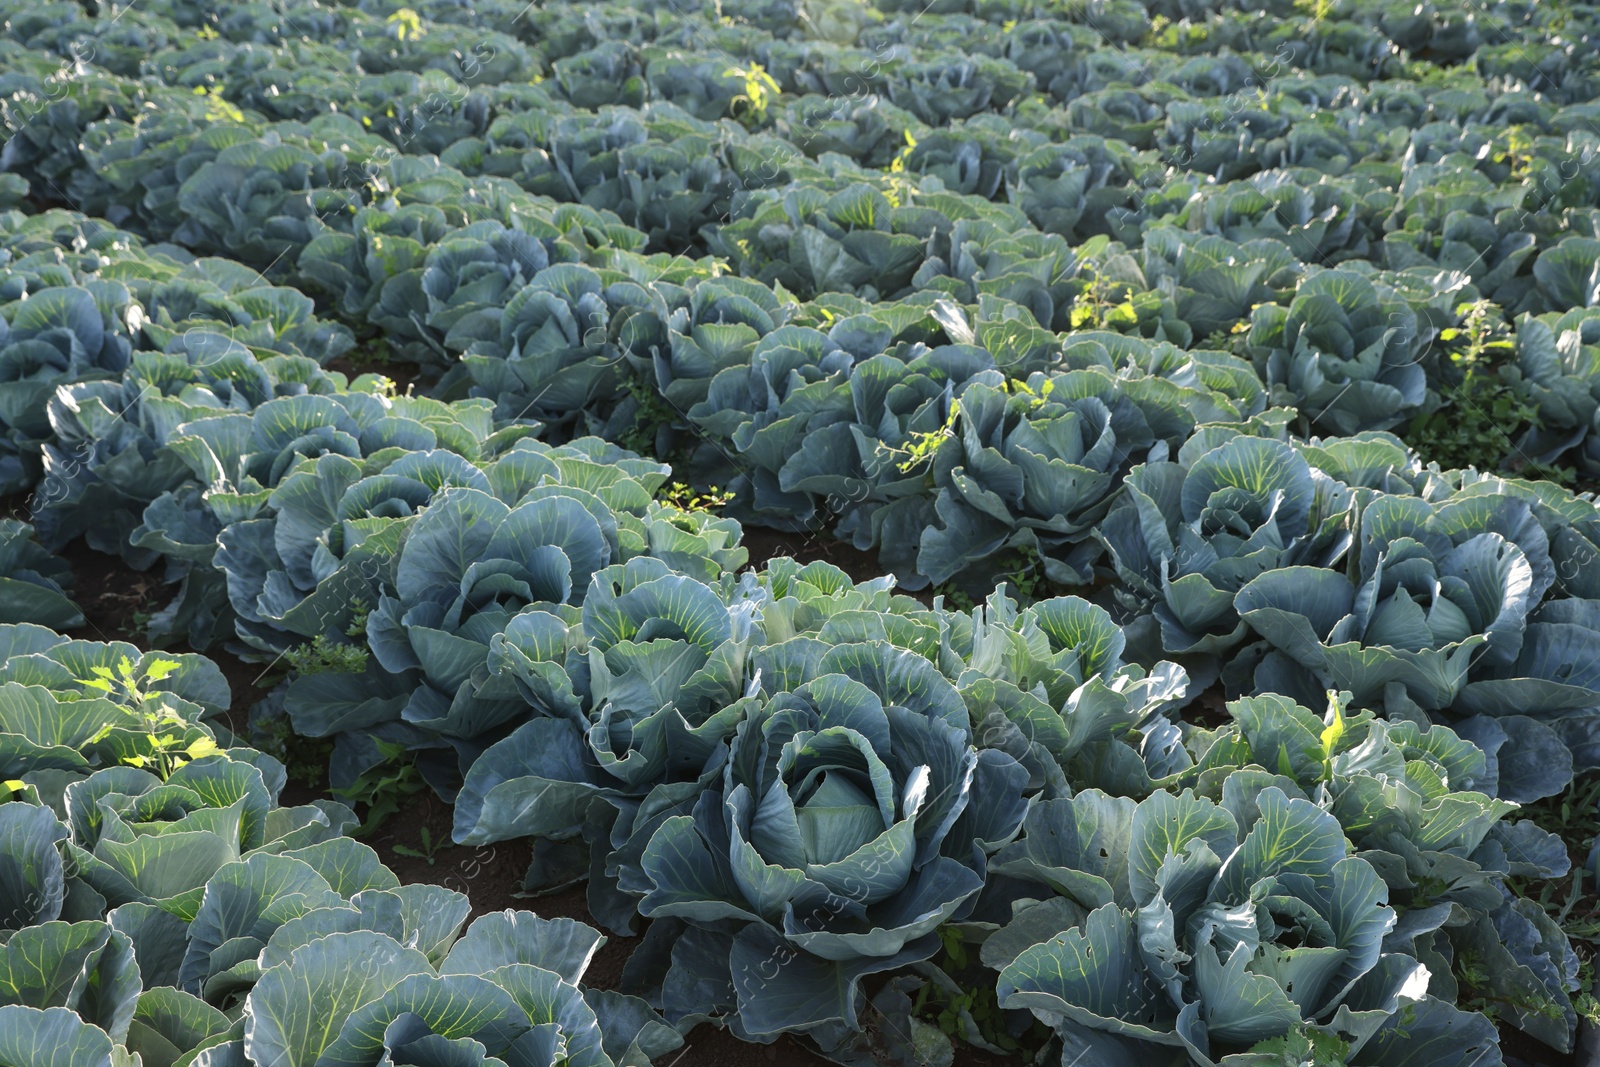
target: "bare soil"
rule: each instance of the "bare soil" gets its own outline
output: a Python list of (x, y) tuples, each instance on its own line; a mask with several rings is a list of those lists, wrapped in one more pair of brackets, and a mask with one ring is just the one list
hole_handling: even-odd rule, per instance
[(860, 581), (877, 577), (885, 572), (875, 554), (857, 549), (852, 545), (821, 532), (791, 532), (750, 525), (745, 525), (743, 542), (749, 553), (749, 567), (761, 568), (769, 559), (788, 556), (803, 564), (820, 561), (832, 564), (845, 571), (853, 580)]
[(422, 390), (420, 369), (417, 364), (403, 360), (376, 360), (365, 358), (363, 348), (359, 346), (356, 350), (328, 363), (326, 369), (344, 374), (348, 379), (353, 380), (363, 374), (377, 374), (387, 377), (394, 382), (398, 393), (404, 396), (415, 384), (419, 392)]

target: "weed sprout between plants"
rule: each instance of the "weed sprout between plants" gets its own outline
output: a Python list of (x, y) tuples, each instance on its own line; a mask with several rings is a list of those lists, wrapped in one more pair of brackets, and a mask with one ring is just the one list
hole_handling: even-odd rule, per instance
[[(952, 1041), (1114, 1063), (1496, 1063), (1498, 1024), (1566, 1049), (1588, 999), (1586, 828), (1550, 814), (1600, 769), (1595, 502), (1598, 343), (1593, 16), (1568, 3), (1403, 10), (1368, 3), (1015, 5), (675, 4), (193, 4), (147, 0), (132, 8), (8, 10), (0, 34), (0, 486), (29, 500), (0, 531), (0, 618), (7, 648), (0, 846), (20, 899), (3, 952), (90, 976), (1, 1008), (0, 1034), (149, 1063), (473, 1062), (639, 1064), (707, 1016), (752, 1040), (793, 1032), (842, 1061), (944, 1062)], [(454, 805), (454, 838), (485, 851), (446, 877), (472, 879), (493, 841), (534, 838), (529, 890), (588, 883), (589, 914), (617, 934), (653, 920), (625, 975), (649, 1003), (575, 986), (598, 934), (518, 917), (459, 932), (462, 897), (400, 885), (345, 834), (364, 828), (341, 802), (279, 808), (286, 769), (219, 725), (229, 695), (203, 661), (56, 637), (83, 622), (60, 550), (77, 540), (169, 585), (149, 637), (262, 662), (274, 689), (249, 718), (252, 739), (329, 762), (332, 785), (373, 823), (425, 787)], [(781, 558), (749, 562), (745, 524), (772, 526), (801, 553), (828, 537), (877, 555), (884, 579)], [(311, 1041), (294, 976), (321, 983), (339, 1031)]]

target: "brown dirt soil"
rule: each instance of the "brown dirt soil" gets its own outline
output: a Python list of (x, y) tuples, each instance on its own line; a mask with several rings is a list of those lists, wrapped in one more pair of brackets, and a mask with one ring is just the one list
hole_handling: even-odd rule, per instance
[[(507, 908), (536, 910), (542, 915), (581, 918), (582, 894), (558, 907), (529, 907), (530, 901), (519, 897), (530, 854), (527, 841), (521, 840), (474, 847), (454, 844), (451, 839), (452, 808), (426, 789), (403, 802), (399, 810), (361, 840), (374, 848), (403, 883), (432, 883), (466, 894), (472, 902), (471, 918)], [(541, 904), (558, 899), (545, 897)], [(435, 850), (427, 855), (430, 842)]]
[[(419, 379), (419, 368), (417, 364), (401, 360), (376, 361), (362, 357), (363, 351), (359, 347), (351, 353), (330, 362), (327, 366), (328, 370), (344, 374), (349, 379), (353, 380), (363, 374), (371, 373), (385, 376), (395, 382), (397, 393), (404, 395)], [(423, 387), (418, 383), (417, 388), (420, 393)]]
[(1503, 1056), (1506, 1067), (1579, 1067), (1579, 1060), (1574, 1053), (1562, 1054), (1508, 1025), (1499, 1026)]
[(789, 556), (804, 564), (817, 561), (830, 563), (842, 569), (853, 579), (859, 581), (877, 577), (884, 572), (875, 555), (858, 549), (825, 533), (781, 531), (747, 524), (744, 529), (744, 544), (749, 553), (749, 567), (760, 568), (771, 558)]

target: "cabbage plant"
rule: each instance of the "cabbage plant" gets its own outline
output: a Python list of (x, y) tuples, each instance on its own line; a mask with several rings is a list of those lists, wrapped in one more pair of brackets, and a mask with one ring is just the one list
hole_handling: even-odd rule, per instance
[(1166, 655), (1218, 657), (1244, 644), (1250, 633), (1233, 604), (1239, 589), (1262, 573), (1295, 564), (1325, 569), (1340, 563), (1351, 542), (1350, 517), (1353, 504), (1350, 490), (1312, 465), (1292, 444), (1268, 438), (1240, 436), (1224, 441), (1206, 433), (1190, 439), (1173, 462), (1143, 464), (1130, 472), (1116, 507), (1097, 528), (1125, 588), (1125, 598), (1151, 611), (1160, 628), (1160, 644)]
[[(374, 738), (433, 752), (423, 765), (439, 791), (450, 796), (481, 752), (523, 722), (530, 712), (511, 676), (490, 671), (492, 651), (527, 612), (539, 613), (559, 631), (575, 620), (597, 572), (639, 557), (692, 583), (714, 580), (743, 561), (735, 524), (700, 511), (685, 512), (650, 499), (666, 478), (666, 467), (589, 439), (554, 449), (525, 440), (481, 469), (453, 457), (418, 452), (395, 460), (387, 474), (341, 482), (346, 521), (329, 512), (304, 526), (314, 569), (306, 598), (284, 618), (301, 636), (346, 641), (350, 630), (363, 635), (373, 657), (365, 672), (305, 674), (286, 693), (286, 709), (299, 732), (312, 736), (339, 735), (334, 774), (343, 783), (381, 759)], [(556, 639), (556, 649), (537, 658), (559, 657), (566, 638), (534, 625), (535, 644)], [(387, 499), (395, 501), (364, 520), (356, 509)], [(333, 499), (306, 482), (307, 500)], [(344, 559), (336, 564), (330, 551), (343, 547)]]
[(1227, 706), (1232, 722), (1215, 729), (1190, 727), (1166, 756), (1167, 772), (1143, 801), (1091, 789), (1034, 804), (1019, 839), (995, 856), (993, 870), (1026, 883), (1009, 923), (987, 937), (982, 959), (999, 970), (1001, 1004), (1029, 1008), (1055, 1028), (1068, 1056), (1098, 1054), (1108, 1062), (1229, 1063), (1284, 1051), (1354, 1063), (1475, 1062), (1498, 1055), (1494, 1027), (1482, 1016), (1457, 1010), (1457, 960), (1493, 960), (1477, 973), (1485, 996), (1512, 1004), (1515, 1023), (1558, 1048), (1570, 1041), (1575, 961), (1543, 912), (1511, 897), (1507, 876), (1560, 877), (1569, 864), (1561, 841), (1530, 824), (1503, 821), (1516, 806), (1478, 791), (1493, 780), (1484, 752), (1447, 729), (1345, 714), (1348, 695), (1330, 693), (1326, 717), (1274, 695), (1242, 699)]
[[(1240, 616), (1271, 650), (1256, 668), (1255, 681), (1260, 690), (1304, 695), (1330, 686), (1350, 689), (1359, 705), (1384, 708), (1392, 715), (1419, 718), (1426, 713), (1489, 711), (1518, 741), (1501, 755), (1500, 796), (1531, 801), (1560, 790), (1571, 775), (1572, 755), (1549, 726), (1501, 703), (1461, 696), (1472, 679), (1498, 679), (1497, 689), (1522, 672), (1556, 681), (1544, 659), (1558, 646), (1548, 643), (1562, 630), (1538, 630), (1528, 645), (1528, 619), (1555, 579), (1542, 527), (1526, 528), (1527, 505), (1481, 495), (1437, 508), (1415, 497), (1381, 496), (1365, 504), (1360, 514), (1349, 574), (1300, 564), (1267, 571), (1240, 588), (1233, 601)], [(1532, 712), (1563, 711), (1563, 696), (1531, 679), (1524, 684), (1553, 703), (1525, 708)], [(1552, 601), (1553, 616), (1587, 607), (1587, 602)], [(1526, 526), (1519, 532), (1504, 522), (1520, 514)]]
[(447, 405), (424, 398), (401, 397), (358, 412), (361, 439), (357, 451), (295, 456), (290, 467), (246, 516), (227, 522), (219, 537), (218, 565), (226, 574), (241, 637), (258, 648), (279, 650), (298, 636), (314, 637), (345, 621), (354, 608), (339, 610), (330, 606), (336, 595), (374, 602), (366, 587), (378, 574), (376, 561), (392, 550), (397, 527), (445, 487), (464, 485), (487, 488), (490, 483), (483, 470), (532, 428), (515, 425), (494, 433), (486, 404), (471, 401)]
[(750, 711), (823, 652), (830, 642), (853, 635), (894, 640), (931, 653), (938, 645), (938, 628), (925, 610), (893, 601), (886, 580), (855, 584), (834, 566), (775, 558), (761, 573), (738, 580), (697, 581), (648, 556), (596, 573), (575, 622), (564, 621), (553, 608), (532, 608), (514, 617), (490, 647), (490, 674), (500, 684), (513, 683), (526, 704), (527, 721), (482, 754), (470, 769), (456, 803), (455, 837), (471, 845), (530, 835), (540, 840), (529, 887), (549, 889), (588, 873), (590, 912), (615, 929), (632, 932), (635, 902), (615, 890), (621, 854), (639, 852), (665, 817), (692, 809), (700, 794), (713, 786), (721, 766), (715, 757)]
[(17, 519), (0, 519), (0, 624), (34, 623), (48, 627), (64, 629), (84, 625), (83, 613), (72, 601), (68, 590), (73, 584), (72, 570), (67, 562), (51, 554), (40, 545), (33, 527)]
[[(1331, 810), (1360, 854), (1380, 872), (1403, 919), (1386, 939), (1386, 948), (1407, 952), (1429, 967), (1431, 995), (1456, 1000), (1475, 994), (1506, 1006), (1509, 1021), (1557, 1049), (1570, 1042), (1575, 1017), (1569, 995), (1575, 988), (1576, 960), (1552, 917), (1513, 894), (1508, 878), (1561, 878), (1571, 867), (1564, 842), (1529, 821), (1512, 821), (1516, 805), (1493, 796), (1499, 772), (1493, 748), (1477, 732), (1471, 740), (1440, 725), (1428, 727), (1344, 713), (1343, 696), (1330, 694), (1328, 714), (1320, 717), (1281, 696), (1248, 697), (1227, 706), (1234, 723), (1223, 729), (1183, 780), (1222, 780), (1230, 774), (1265, 782), (1274, 763), (1273, 779), (1291, 796), (1304, 795)], [(1191, 747), (1199, 750), (1211, 740), (1197, 737)]]
[[(38, 450), (50, 435), (45, 403), (60, 382), (112, 377), (125, 369), (131, 347), (129, 339), (122, 331), (107, 328), (105, 318), (130, 303), (126, 288), (116, 284), (95, 289), (71, 284), (47, 284), (30, 293), (23, 278), (13, 276), (0, 319), (0, 429), (3, 433), (4, 453), (0, 455), (0, 488), (7, 492), (25, 491), (38, 476)], [(103, 314), (96, 295), (108, 308)]]
[(1460, 157), (1435, 161), (1423, 155), (1405, 173), (1396, 190), (1400, 200), (1393, 215), (1401, 227), (1383, 238), (1383, 262), (1391, 271), (1415, 267), (1466, 272), (1482, 294), (1504, 308), (1519, 309), (1538, 292), (1528, 293), (1532, 280), (1523, 271), (1539, 250), (1539, 236), (1516, 224), (1516, 210), (1501, 206), (1503, 195), (1486, 173), (1459, 164)]
[(621, 886), (640, 895), (639, 912), (655, 920), (640, 951), (664, 966), (658, 995), (669, 1022), (719, 1017), (740, 1037), (766, 1042), (785, 1032), (805, 1033), (823, 1048), (837, 1047), (860, 1028), (861, 979), (929, 958), (938, 948), (937, 927), (970, 911), (985, 880), (988, 856), (1017, 831), (1027, 806), (1022, 794), (1028, 772), (999, 749), (976, 749), (968, 712), (955, 688), (919, 654), (881, 642), (838, 644), (786, 675), (787, 684), (748, 717), (713, 759), (720, 772), (687, 813), (666, 818), (637, 857), (623, 860)]
[[(1355, 1064), (1482, 1063), (1497, 1055), (1496, 1033), (1488, 1020), (1427, 996), (1429, 970), (1410, 955), (1385, 950), (1384, 939), (1398, 924), (1383, 881), (1371, 863), (1351, 853), (1336, 816), (1271, 784), (1230, 790), (1221, 804), (1192, 793), (1158, 792), (1140, 803), (1091, 791), (1034, 808), (1025, 835), (1031, 846), (1025, 862), (1037, 879), (1067, 895), (1034, 905), (985, 948), (988, 960), (1003, 963), (997, 990), (1002, 1006), (1029, 1009), (1054, 1027), (1067, 1052), (1106, 1063), (1213, 1064), (1287, 1052)], [(1005, 947), (1065, 922), (1069, 928), (1010, 955)]]
[(983, 746), (1007, 751), (1029, 771), (1029, 792), (1039, 798), (1062, 797), (1091, 784), (1120, 794), (1137, 795), (1150, 790), (1152, 781), (1173, 773), (1168, 763), (1182, 735), (1171, 714), (1189, 691), (1189, 676), (1173, 662), (1158, 662), (1148, 670), (1125, 660), (1127, 637), (1105, 609), (1074, 596), (1047, 599), (1022, 607), (998, 590), (970, 614), (970, 625), (954, 625), (963, 618), (954, 615), (946, 643), (956, 659), (950, 666)]
[[(211, 415), (178, 424), (167, 443), (189, 469), (192, 480), (155, 498), (145, 509), (144, 523), (133, 532), (134, 543), (168, 558), (185, 581), (177, 597), (155, 621), (159, 632), (187, 629), (193, 644), (207, 644), (227, 622), (251, 649), (277, 654), (289, 643), (285, 619), (336, 566), (346, 547), (335, 544), (333, 557), (317, 556), (318, 536), (337, 521), (338, 494), (356, 480), (368, 460), (374, 474), (405, 451), (454, 453), (412, 479), (410, 500), (427, 477), (449, 481), (450, 458), (492, 456), (532, 430), (515, 424), (496, 432), (488, 404), (469, 401), (447, 405), (429, 398), (386, 396), (386, 379), (364, 375), (344, 391), (275, 397), (248, 410)], [(382, 492), (392, 481), (367, 485), (370, 495), (347, 507), (345, 518), (355, 519), (395, 514), (396, 501)], [(290, 513), (280, 522), (279, 506)]]
[(185, 423), (230, 412), (247, 413), (273, 397), (337, 392), (343, 378), (330, 375), (304, 356), (270, 356), (258, 361), (245, 344), (224, 332), (193, 325), (170, 343), (170, 353), (136, 351), (120, 381), (94, 381), (60, 386), (47, 404), (54, 440), (44, 446), (44, 475), (37, 494), (39, 522), (52, 544), (61, 545), (80, 536), (96, 550), (122, 554), (130, 564), (148, 566), (156, 554), (130, 542), (146, 506), (157, 497), (185, 486), (195, 476), (180, 454), (167, 446)]
[(1596, 364), (1596, 342), (1600, 340), (1600, 314), (1583, 307), (1560, 315), (1522, 316), (1517, 322), (1514, 344), (1521, 381), (1517, 384), (1537, 410), (1535, 422), (1515, 445), (1516, 452), (1540, 462), (1552, 462), (1581, 443), (1580, 462), (1590, 466), (1600, 449), (1589, 437), (1600, 411), (1600, 364)]
[[(446, 940), (431, 944), (392, 919), (373, 922), (363, 913), (384, 903), (380, 892), (370, 902), (357, 893), (347, 905), (337, 897), (278, 928), (260, 952), (260, 976), (244, 1002), (244, 1034), (232, 1042), (231, 1054), (253, 1067), (287, 1063), (404, 1061), (445, 1049), (461, 1064), (523, 1063), (539, 1067), (615, 1067), (620, 1063), (644, 1062), (681, 1044), (679, 1034), (651, 1018), (650, 1009), (632, 998), (582, 989), (577, 985), (603, 939), (589, 927), (569, 919), (542, 919), (527, 912), (499, 912), (480, 917), (457, 939), (450, 926), (460, 926), (460, 910), (449, 927), (423, 931)], [(439, 920), (412, 910), (415, 921)]]
[(1312, 275), (1300, 283), (1288, 307), (1265, 303), (1254, 310), (1248, 342), (1258, 371), (1271, 388), (1286, 390), (1286, 401), (1298, 408), (1314, 429), (1343, 434), (1393, 427), (1427, 403), (1428, 380), (1424, 361), (1427, 338), (1408, 304), (1380, 290), (1368, 278), (1346, 270), (1327, 270)]
[(1238, 244), (1216, 235), (1187, 233), (1172, 226), (1153, 227), (1145, 236), (1142, 251), (1143, 273), (1152, 288), (1172, 287), (1177, 313), (1191, 328), (1198, 339), (1229, 332), (1236, 325), (1248, 321), (1256, 304), (1276, 302), (1278, 288), (1290, 283), (1300, 266), (1292, 251), (1279, 242), (1260, 238)]
[[(1130, 464), (1157, 449), (1173, 448), (1193, 431), (1197, 421), (1213, 416), (1252, 414), (1253, 390), (1234, 400), (1226, 381), (1204, 381), (1189, 361), (1160, 362), (1164, 353), (1104, 338), (1112, 351), (1129, 358), (1117, 374), (1097, 366), (1049, 376), (1042, 373), (996, 382), (994, 373), (971, 381), (956, 399), (954, 425), (931, 457), (938, 525), (922, 533), (917, 569), (938, 584), (962, 573), (968, 586), (989, 588), (1005, 574), (996, 565), (1010, 552), (1041, 561), (1046, 579), (1065, 586), (1091, 582), (1100, 548), (1091, 533), (1103, 520)], [(1153, 374), (1133, 361), (1146, 354)], [(1086, 361), (1092, 357), (1079, 349), (1067, 358)], [(1085, 338), (1080, 345), (1090, 349), (1098, 339)]]

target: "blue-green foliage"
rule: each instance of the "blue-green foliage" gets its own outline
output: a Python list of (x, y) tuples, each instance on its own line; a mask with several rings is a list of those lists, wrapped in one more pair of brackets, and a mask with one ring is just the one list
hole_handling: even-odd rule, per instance
[(1125, 493), (1097, 530), (1125, 587), (1118, 594), (1141, 621), (1132, 628), (1144, 652), (1180, 657), (1201, 678), (1221, 677), (1235, 690), (1286, 693), (1310, 703), (1326, 688), (1350, 689), (1358, 705), (1424, 723), (1428, 715), (1443, 716), (1506, 758), (1497, 795), (1523, 802), (1561, 791), (1573, 771), (1593, 767), (1590, 714), (1596, 692), (1583, 674), (1556, 665), (1586, 662), (1595, 592), (1586, 570), (1596, 532), (1593, 505), (1548, 485), (1424, 469), (1395, 438), (1371, 433), (1304, 443), (1281, 439), (1281, 427), (1260, 421), (1247, 429), (1208, 427), (1193, 435), (1171, 463), (1147, 463), (1129, 472)]
[(51, 554), (39, 544), (33, 526), (15, 519), (0, 520), (0, 623), (32, 623), (65, 629), (82, 625), (84, 618), (67, 591), (73, 584), (72, 570), (67, 562)]
[(801, 1032), (825, 1049), (845, 1049), (862, 1029), (857, 990), (862, 978), (926, 959), (938, 951), (937, 927), (973, 914), (993, 854), (1017, 834), (1033, 793), (1067, 791), (1066, 776), (1093, 775), (1138, 789), (1152, 779), (1139, 747), (1172, 727), (1161, 712), (1183, 694), (1182, 674), (1167, 667), (1153, 677), (1120, 664), (1118, 633), (1105, 613), (1078, 599), (1049, 600), (1025, 611), (1001, 596), (969, 616), (909, 609), (871, 615), (846, 586), (825, 600), (816, 565), (796, 572), (786, 563), (769, 577), (772, 591), (792, 594), (760, 604), (758, 626), (844, 597), (813, 635), (801, 633), (752, 654), (753, 681), (740, 699), (742, 717), (711, 750), (696, 788), (666, 784), (650, 791), (605, 864), (652, 925), (640, 952), (662, 969), (657, 997), (670, 1021), (723, 1017), (736, 1032), (763, 1041), (783, 1032)]
[(1325, 720), (1279, 696), (1236, 701), (1230, 726), (1189, 735), (1183, 767), (1141, 802), (1092, 790), (1034, 806), (1019, 841), (997, 855), (994, 868), (1056, 891), (1017, 907), (1014, 919), (984, 946), (985, 961), (1000, 968), (1001, 1003), (1034, 1010), (1053, 1023), (1069, 1049), (1093, 1050), (1111, 1062), (1211, 1062), (1291, 1036), (1334, 1051), (1348, 1063), (1477, 1062), (1496, 1054), (1491, 1026), (1450, 1006), (1458, 991), (1453, 960), (1484, 960), (1484, 995), (1505, 998), (1517, 1023), (1558, 1046), (1570, 1028), (1576, 961), (1544, 913), (1510, 896), (1507, 875), (1560, 876), (1569, 864), (1561, 842), (1528, 824), (1502, 821), (1515, 806), (1475, 790), (1486, 778), (1484, 753), (1447, 730), (1345, 715), (1336, 701)]
[[(136, 410), (142, 392), (193, 404), (230, 404), (234, 388), (252, 405), (271, 384), (252, 382), (238, 360), (284, 356), (276, 376), (306, 382), (322, 365), (348, 351), (354, 342), (347, 328), (314, 316), (312, 301), (296, 290), (269, 285), (264, 277), (231, 261), (197, 258), (174, 246), (147, 246), (130, 234), (78, 215), (55, 211), (29, 217), (10, 212), (0, 224), (6, 325), (0, 327), (0, 361), (6, 366), (0, 412), (8, 441), (3, 487), (11, 492), (29, 488), (38, 475), (41, 447), (52, 478), (40, 491), (46, 506), (38, 509), (48, 540), (55, 544), (85, 532), (89, 514), (109, 505), (112, 513), (128, 511), (121, 494), (139, 499), (134, 483), (147, 481), (146, 472), (133, 470), (159, 446), (145, 440), (172, 425), (171, 414)], [(110, 467), (125, 479), (109, 499), (94, 497), (95, 469)], [(126, 542), (128, 524), (114, 522), (93, 538), (107, 552)], [(158, 371), (152, 361), (161, 353), (191, 365), (182, 371), (169, 362)], [(147, 473), (158, 482), (164, 471)]]
[[(1469, 1001), (1558, 1049), (1572, 1042), (1577, 958), (1523, 885), (1566, 875), (1564, 846), (1512, 813), (1600, 765), (1596, 503), (1547, 483), (1433, 466), (1393, 434), (1507, 422), (1475, 452), (1510, 473), (1599, 467), (1596, 340), (1595, 13), (1575, 4), (1216, 3), (1121, 0), (1039, 9), (1007, 0), (522, 4), (517, 1), (79, 5), (0, 4), (0, 493), (23, 493), (46, 550), (78, 539), (180, 585), (151, 631), (293, 668), (261, 710), (333, 745), (334, 784), (352, 786), (398, 752), (453, 804), (460, 842), (534, 838), (530, 890), (588, 881), (592, 916), (618, 932), (653, 921), (624, 978), (654, 1004), (576, 989), (598, 935), (565, 922), (490, 915), (457, 941), (467, 901), (438, 888), (403, 887), (344, 832), (354, 816), (338, 804), (278, 808), (284, 769), (219, 726), (229, 696), (214, 669), (15, 625), (0, 631), (0, 899), (22, 899), (0, 951), (0, 1066), (52, 1047), (77, 1062), (161, 1064), (640, 1064), (706, 1017), (758, 1041), (794, 1032), (843, 1061), (949, 1062), (918, 984), (966, 1042), (999, 1048), (1036, 1012), (1063, 1063), (1497, 1063), (1495, 1032)], [(76, 627), (62, 567), (15, 521), (0, 529), (0, 618)], [(738, 521), (847, 540), (894, 574), (870, 582), (780, 556), (749, 572)], [(1233, 697), (1228, 726), (1182, 714), (1214, 682)], [(970, 596), (969, 611), (895, 595), (895, 586)], [(960, 942), (1000, 974), (997, 1011), (969, 990), (988, 983)], [(669, 502), (727, 488), (726, 517)], [(331, 369), (346, 358), (416, 386)]]
[(375, 738), (433, 751), (423, 766), (438, 790), (450, 796), (479, 753), (529, 714), (512, 678), (493, 670), (517, 620), (536, 612), (552, 626), (527, 630), (535, 659), (560, 659), (566, 626), (577, 622), (596, 576), (633, 561), (688, 584), (718, 583), (745, 559), (734, 523), (652, 500), (669, 471), (590, 438), (555, 448), (523, 439), (480, 466), (438, 450), (408, 454), (362, 479), (358, 465), (327, 456), (306, 467), (274, 495), (282, 506), (273, 517), (241, 525), (237, 542), (224, 535), (225, 560), (249, 563), (235, 548), (251, 541), (275, 552), (292, 536), (303, 539), (307, 580), (298, 590), (288, 590), (275, 569), (253, 564), (269, 576), (256, 603), (281, 589), (297, 594), (277, 619), (265, 618), (259, 630), (288, 645), (298, 639), (363, 637), (373, 656), (365, 674), (328, 673), (301, 677), (288, 690), (286, 708), (299, 733), (339, 737), (334, 778), (343, 783), (381, 759)]
[(1129, 475), (1117, 506), (1099, 528), (1129, 598), (1149, 604), (1160, 627), (1162, 646), (1174, 655), (1225, 655), (1247, 640), (1248, 630), (1233, 605), (1240, 588), (1265, 571), (1298, 564), (1323, 567), (1339, 561), (1352, 541), (1347, 518), (1352, 492), (1313, 466), (1291, 444), (1271, 438), (1241, 435), (1222, 442), (1217, 434), (1192, 438), (1171, 462), (1142, 464)]
[(41, 627), (3, 625), (0, 634), (7, 656), (0, 688), (0, 884), (6, 899), (0, 930), (0, 1062), (22, 1065), (43, 1047), (75, 1064), (121, 1062), (134, 1053), (146, 1063), (217, 1062), (263, 1067), (285, 1063), (372, 1062), (453, 1047), (460, 1063), (584, 1064), (595, 1067), (644, 1062), (682, 1041), (637, 999), (578, 987), (603, 937), (582, 923), (508, 911), (486, 915), (462, 931), (471, 907), (465, 895), (436, 885), (403, 885), (370, 848), (343, 835), (356, 824), (354, 814), (335, 802), (280, 808), (286, 770), (275, 760), (247, 748), (221, 748), (207, 717), (227, 708), (230, 693), (216, 666), (196, 655), (140, 654), (130, 646), (66, 640)]
[(131, 540), (148, 503), (193, 481), (194, 475), (179, 451), (169, 447), (186, 423), (231, 412), (248, 412), (278, 396), (333, 393), (343, 381), (302, 356), (274, 355), (258, 360), (246, 345), (225, 334), (191, 327), (169, 353), (136, 351), (121, 381), (94, 381), (60, 386), (48, 405), (55, 439), (44, 447), (45, 472), (36, 494), (38, 522), (57, 545), (82, 536), (91, 547), (121, 554), (134, 565), (147, 565), (154, 554)]

